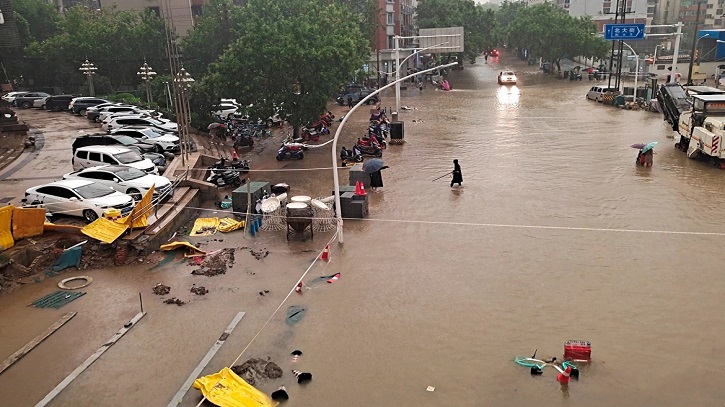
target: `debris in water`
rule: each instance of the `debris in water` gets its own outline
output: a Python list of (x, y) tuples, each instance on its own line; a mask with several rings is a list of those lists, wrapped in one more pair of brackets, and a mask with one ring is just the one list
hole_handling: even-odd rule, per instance
[(232, 267), (234, 263), (234, 248), (226, 248), (205, 257), (201, 265), (201, 267), (192, 271), (191, 274), (196, 275), (215, 276), (221, 274), (225, 274), (228, 268)]
[(286, 323), (291, 326), (299, 322), (304, 316), (306, 312), (305, 308), (298, 306), (290, 306), (287, 311)]
[(431, 392), (433, 392), (435, 389), (435, 387), (433, 386), (427, 386), (426, 391)]
[(292, 362), (295, 363), (297, 362), (300, 356), (302, 356), (302, 351), (298, 350), (295, 350), (291, 352), (292, 358)]
[(265, 291), (260, 291), (259, 294), (260, 296), (264, 296), (264, 295), (269, 293), (269, 290), (263, 290)]
[(154, 294), (159, 295), (166, 295), (170, 293), (171, 288), (160, 283), (159, 283), (153, 287), (153, 290)]
[(293, 373), (297, 379), (299, 384), (303, 384), (304, 383), (312, 380), (312, 374), (308, 372), (303, 372), (295, 370), (292, 370)]
[(191, 293), (198, 295), (204, 295), (208, 293), (210, 291), (203, 286), (195, 286), (194, 284), (190, 290)]
[(273, 362), (259, 358), (251, 358), (241, 365), (236, 365), (231, 367), (231, 370), (242, 378), (251, 385), (255, 385), (258, 380), (267, 379), (276, 379), (283, 376), (283, 372), (281, 368)]
[(253, 249), (250, 249), (250, 252), (252, 255), (256, 260), (260, 260), (268, 256), (270, 252), (269, 252), (266, 248), (261, 250), (257, 251)]
[(271, 393), (271, 398), (276, 401), (284, 400), (288, 400), (289, 398), (288, 394), (286, 390), (285, 386), (280, 386), (277, 390)]
[(172, 298), (165, 300), (164, 303), (169, 304), (175, 304), (179, 306), (181, 306), (187, 303), (175, 297), (172, 297)]

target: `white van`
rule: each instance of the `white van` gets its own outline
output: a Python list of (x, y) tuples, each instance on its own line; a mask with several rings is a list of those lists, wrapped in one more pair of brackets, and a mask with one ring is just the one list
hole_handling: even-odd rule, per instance
[(72, 159), (73, 169), (76, 171), (81, 169), (104, 165), (127, 165), (138, 169), (150, 174), (158, 175), (158, 170), (154, 164), (149, 160), (144, 158), (136, 152), (128, 148), (117, 146), (104, 146), (90, 146), (78, 148), (75, 152)]
[(605, 93), (610, 92), (614, 92), (618, 93), (620, 91), (616, 88), (610, 88), (605, 85), (599, 85), (591, 88), (588, 92), (586, 98), (590, 100), (594, 100), (601, 103), (601, 96)]

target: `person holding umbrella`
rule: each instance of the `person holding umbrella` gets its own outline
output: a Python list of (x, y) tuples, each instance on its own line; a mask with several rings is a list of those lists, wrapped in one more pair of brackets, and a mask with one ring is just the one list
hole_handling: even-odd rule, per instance
[(647, 167), (651, 167), (653, 163), (653, 157), (654, 153), (653, 149), (659, 142), (651, 142), (647, 144), (637, 143), (632, 145), (631, 148), (639, 148), (638, 156), (636, 161), (637, 165), (641, 165)]
[(369, 174), (371, 179), (370, 185), (373, 192), (378, 192), (378, 188), (383, 187), (383, 183), (381, 170), (389, 168), (388, 166), (385, 166), (382, 160), (378, 158), (374, 158), (367, 161), (363, 164), (363, 172)]

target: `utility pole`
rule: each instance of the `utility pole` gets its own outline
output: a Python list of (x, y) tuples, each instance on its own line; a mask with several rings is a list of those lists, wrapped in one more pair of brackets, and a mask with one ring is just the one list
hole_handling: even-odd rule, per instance
[(694, 62), (695, 54), (697, 47), (699, 43), (698, 32), (700, 13), (702, 2), (698, 2), (697, 7), (695, 25), (693, 35), (693, 45), (690, 54), (690, 59), (688, 71), (688, 77), (686, 85), (693, 85), (692, 78), (692, 74)]

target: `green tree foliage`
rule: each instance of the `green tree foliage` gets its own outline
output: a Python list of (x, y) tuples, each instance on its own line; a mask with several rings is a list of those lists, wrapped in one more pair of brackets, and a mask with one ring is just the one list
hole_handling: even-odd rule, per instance
[(198, 18), (194, 27), (182, 41), (181, 46), (184, 58), (184, 66), (192, 75), (200, 77), (206, 74), (210, 65), (220, 57), (228, 46), (238, 39), (244, 22), (242, 7), (237, 6), (230, 0), (211, 0), (203, 9), (202, 16)]
[(380, 20), (381, 11), (376, 0), (332, 0), (332, 1), (348, 8), (348, 9), (357, 20), (361, 31), (370, 42), (370, 47), (373, 48), (375, 34), (378, 28), (382, 27), (382, 23)]
[(416, 19), (419, 28), (455, 27), (460, 26), (464, 27), (464, 41), (465, 55), (473, 60), (483, 51), (494, 47), (497, 41), (495, 35), (496, 22), (495, 13), (490, 9), (477, 4), (472, 0), (426, 0), (418, 4)]
[(562, 58), (578, 56), (603, 58), (607, 49), (606, 40), (591, 34), (596, 32), (596, 25), (588, 18), (576, 18), (569, 16), (567, 12), (560, 8), (549, 3), (545, 3), (524, 8), (518, 12), (516, 17), (509, 25), (507, 31), (507, 43), (508, 47), (526, 48), (534, 55), (542, 57), (546, 60), (555, 63), (560, 71), (559, 63)]
[(98, 74), (107, 77), (115, 87), (122, 85), (136, 85), (140, 80), (136, 74), (145, 57), (155, 70), (160, 71), (167, 65), (164, 50), (164, 23), (152, 13), (139, 14), (111, 9), (95, 10), (83, 7), (73, 7), (66, 11), (65, 17), (59, 24), (60, 32), (41, 42), (34, 42), (26, 48), (27, 57), (35, 61), (32, 72), (25, 76), (33, 76), (37, 84), (53, 85), (60, 84), (77, 84), (85, 80), (78, 70), (82, 62), (87, 58), (98, 67)]
[(210, 69), (210, 74), (195, 87), (192, 97), (197, 113), (208, 113), (209, 106), (217, 103), (220, 97), (236, 98), (243, 105), (254, 104), (252, 115), (263, 118), (272, 115), (275, 106), (282, 106), (289, 121), (296, 129), (316, 117), (324, 110), (331, 95), (368, 59), (369, 51), (367, 41), (360, 31), (358, 23), (346, 8), (325, 0), (301, 0), (289, 1), (267, 0), (250, 0), (244, 10), (243, 17), (246, 22), (239, 37)]
[(526, 8), (526, 3), (522, 1), (513, 1), (505, 0), (499, 7), (496, 12), (497, 32), (499, 38), (505, 39), (507, 31), (508, 31), (510, 24), (516, 20), (520, 11)]
[(47, 1), (31, 0), (12, 0), (11, 3), (14, 14), (20, 33), (23, 48), (34, 41), (43, 41), (57, 34), (59, 30), (60, 17), (55, 6)]

